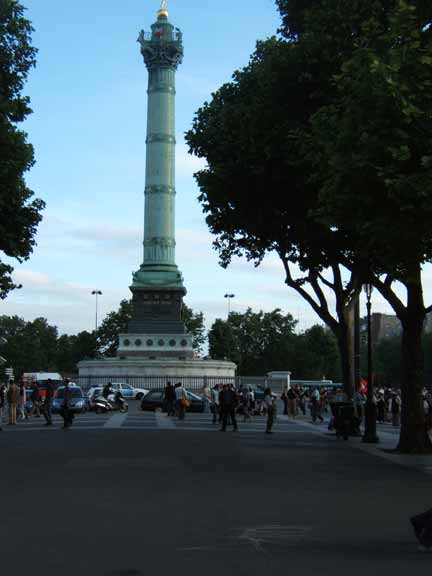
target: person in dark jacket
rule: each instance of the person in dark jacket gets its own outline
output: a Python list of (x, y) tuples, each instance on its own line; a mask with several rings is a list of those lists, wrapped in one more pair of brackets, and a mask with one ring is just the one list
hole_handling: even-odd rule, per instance
[(52, 406), (52, 401), (54, 393), (54, 388), (51, 379), (47, 379), (46, 392), (43, 407), (43, 414), (45, 418), (47, 426), (52, 425), (52, 416), (51, 412)]
[(67, 429), (71, 427), (74, 418), (73, 413), (70, 407), (71, 397), (71, 390), (69, 384), (69, 380), (66, 380), (64, 389), (63, 394), (63, 402), (61, 408), (61, 415), (64, 421), (63, 429)]
[(40, 402), (41, 400), (39, 388), (36, 382), (32, 384), (32, 389), (30, 397), (31, 399), (32, 404), (29, 415), (31, 416), (35, 413), (36, 417), (40, 417)]
[(107, 401), (108, 397), (112, 394), (112, 385), (109, 381), (104, 387), (103, 390), (102, 395)]
[(166, 411), (168, 416), (175, 416), (175, 406), (176, 398), (175, 389), (172, 385), (171, 382), (167, 382), (164, 393), (164, 402)]
[(412, 517), (410, 521), (414, 529), (415, 534), (419, 543), (419, 550), (422, 552), (432, 552), (432, 508), (430, 510)]
[(231, 388), (228, 384), (224, 384), (222, 389), (219, 395), (219, 404), (222, 416), (222, 426), (220, 431), (226, 432), (228, 418), (229, 416), (233, 425), (233, 431), (237, 431), (238, 429), (236, 417), (237, 397), (235, 390)]

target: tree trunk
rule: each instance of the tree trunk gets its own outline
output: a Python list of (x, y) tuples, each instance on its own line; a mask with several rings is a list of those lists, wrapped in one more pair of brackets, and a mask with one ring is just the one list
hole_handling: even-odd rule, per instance
[(422, 396), (423, 390), (423, 360), (422, 337), (425, 313), (419, 267), (413, 276), (412, 282), (407, 283), (407, 305), (406, 312), (401, 319), (402, 327), (402, 350), (401, 373), (402, 404), (400, 437), (398, 446), (398, 450), (403, 453), (419, 453), (432, 452), (432, 444), (426, 430)]
[(340, 356), (341, 367), (344, 391), (350, 400), (354, 398), (354, 381), (353, 358), (353, 330), (350, 322), (341, 318), (339, 322), (339, 326), (336, 334)]

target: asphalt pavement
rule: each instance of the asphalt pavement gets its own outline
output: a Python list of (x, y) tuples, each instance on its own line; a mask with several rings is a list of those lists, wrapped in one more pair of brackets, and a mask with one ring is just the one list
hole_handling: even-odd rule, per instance
[[(184, 424), (157, 414), (142, 414), (133, 406), (126, 418), (90, 415), (78, 417), (72, 430), (61, 430), (59, 422), (47, 429), (36, 418), (0, 433), (1, 470), (0, 481), (0, 567), (9, 576), (28, 574), (96, 576), (117, 575), (228, 575), (285, 574), (291, 571), (301, 574), (376, 573), (397, 576), (409, 570), (423, 574), (431, 570), (432, 555), (419, 553), (408, 521), (410, 516), (431, 506), (431, 476), (426, 467), (413, 467), (389, 458), (382, 446), (363, 449), (359, 440), (339, 441), (322, 426), (310, 424), (308, 420), (290, 421), (284, 417), (278, 419), (273, 436), (264, 434), (264, 418), (246, 424), (240, 420), (240, 431), (221, 433), (210, 422), (210, 415), (188, 415)], [(397, 435), (389, 428), (381, 435)]]

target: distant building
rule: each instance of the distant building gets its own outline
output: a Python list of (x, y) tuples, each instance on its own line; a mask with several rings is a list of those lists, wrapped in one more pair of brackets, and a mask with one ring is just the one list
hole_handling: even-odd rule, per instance
[[(402, 332), (402, 327), (400, 322), (396, 315), (392, 315), (379, 313), (372, 313), (371, 323), (372, 337), (372, 341), (376, 343), (386, 338), (390, 338), (400, 336)], [(432, 332), (432, 314), (428, 314), (425, 323), (425, 332)], [(367, 327), (367, 318), (361, 318), (361, 331), (364, 336), (366, 335)]]
[(372, 339), (375, 343), (385, 338), (390, 338), (400, 336), (402, 331), (402, 327), (400, 322), (397, 316), (379, 313), (372, 313)]

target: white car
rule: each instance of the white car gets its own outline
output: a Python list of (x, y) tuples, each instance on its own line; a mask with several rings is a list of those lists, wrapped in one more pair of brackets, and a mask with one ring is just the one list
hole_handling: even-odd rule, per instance
[[(140, 400), (147, 394), (149, 390), (139, 388), (135, 388), (129, 384), (123, 383), (117, 383), (113, 382), (111, 385), (113, 391), (120, 391), (123, 397), (126, 398)], [(91, 398), (97, 390), (97, 395), (101, 395), (104, 387), (102, 386), (94, 386), (89, 389), (88, 393), (88, 397)]]

